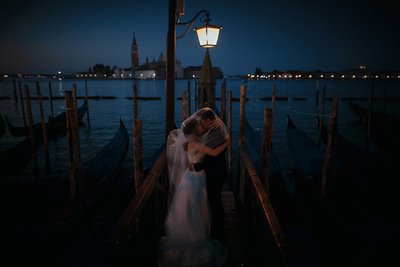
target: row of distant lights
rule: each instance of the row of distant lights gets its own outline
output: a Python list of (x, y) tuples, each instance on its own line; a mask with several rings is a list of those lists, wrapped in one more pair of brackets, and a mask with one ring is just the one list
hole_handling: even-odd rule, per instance
[[(77, 77), (91, 77), (89, 78), (94, 77), (101, 77), (99, 74), (99, 76), (96, 74), (76, 74)], [(125, 76), (124, 74), (120, 74), (120, 75), (113, 74), (112, 77), (115, 78), (124, 78)], [(140, 75), (140, 78), (144, 78), (144, 74), (142, 72)], [(156, 75), (154, 72), (152, 75), (152, 78), (155, 78), (156, 76)], [(104, 77), (108, 77), (105, 73), (103, 76)], [(132, 77), (132, 74), (127, 75), (130, 77)]]
[[(286, 78), (292, 79), (293, 77), (297, 79), (302, 78), (302, 74), (294, 75), (289, 74), (281, 75), (259, 75), (249, 74), (247, 75), (249, 79), (264, 79), (279, 78), (288, 79)], [(77, 77), (101, 77), (96, 75), (98, 74), (76, 74)], [(387, 79), (392, 78), (396, 78), (400, 79), (400, 75), (395, 76), (391, 77), (388, 74), (386, 77)], [(112, 75), (114, 78), (121, 77), (119, 78), (124, 78), (123, 74), (118, 75), (114, 74)], [(361, 77), (364, 79), (370, 78), (367, 74)], [(9, 77), (6, 73), (5, 75), (4, 73), (3, 78), (7, 78)], [(152, 73), (152, 78), (156, 77), (156, 73)], [(357, 76), (352, 74), (351, 78), (355, 79)], [(309, 76), (308, 74), (308, 78), (313, 78), (314, 76), (310, 74)], [(346, 76), (341, 74), (340, 78), (346, 78)], [(334, 78), (335, 78), (335, 75), (331, 75), (327, 77)], [(144, 74), (140, 74), (140, 78), (144, 78)], [(320, 78), (325, 78), (325, 76), (320, 74)], [(379, 78), (378, 74), (377, 76), (376, 74), (375, 78)], [(106, 73), (102, 76), (107, 77)], [(129, 77), (132, 77), (132, 74), (129, 74)], [(192, 78), (196, 78), (194, 74)]]
[[(300, 74), (296, 75), (287, 74), (283, 75), (259, 75), (249, 74), (247, 75), (249, 79), (262, 79), (281, 78), (285, 79), (289, 78), (290, 79), (294, 78), (298, 79), (304, 77)], [(378, 75), (374, 76), (371, 77), (367, 75), (363, 75), (362, 78), (364, 79), (371, 78), (376, 77), (374, 78), (379, 78), (379, 76)], [(386, 78), (396, 78), (400, 79), (400, 75), (394, 76), (392, 77), (388, 75), (387, 74)], [(312, 74), (308, 75), (308, 78), (314, 78), (314, 77)], [(358, 77), (356, 75), (352, 75), (351, 78), (354, 79)], [(335, 75), (326, 76), (330, 78), (335, 78)], [(341, 75), (340, 78), (346, 78), (346, 76), (345, 75)], [(325, 78), (324, 74), (319, 76), (321, 78)], [(315, 77), (319, 77), (317, 76), (315, 76)]]
[[(101, 75), (93, 74), (76, 74), (76, 77), (92, 77), (90, 78), (95, 77), (95, 78), (98, 77), (102, 77)], [(115, 74), (111, 75), (115, 78), (119, 77), (123, 78), (124, 76), (123, 74), (117, 75)], [(108, 77), (105, 73), (103, 76), (104, 77)], [(133, 74), (129, 74), (129, 77), (133, 76), (131, 75)]]

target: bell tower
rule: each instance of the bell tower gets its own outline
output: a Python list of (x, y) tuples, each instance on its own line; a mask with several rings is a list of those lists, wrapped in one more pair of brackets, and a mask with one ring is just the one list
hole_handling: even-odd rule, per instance
[(133, 33), (133, 38), (131, 46), (131, 57), (132, 71), (134, 71), (139, 65), (139, 57), (138, 48), (135, 36), (135, 33)]

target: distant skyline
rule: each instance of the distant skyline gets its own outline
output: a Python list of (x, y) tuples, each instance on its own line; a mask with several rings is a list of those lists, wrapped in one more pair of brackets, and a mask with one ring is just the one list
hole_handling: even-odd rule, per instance
[[(284, 0), (280, 1), (258, 0), (253, 1), (219, 0), (190, 1), (185, 0), (185, 14), (180, 21), (189, 21), (199, 10), (207, 9), (210, 13), (213, 24), (222, 26), (218, 46), (210, 50), (212, 64), (221, 68), (225, 75), (232, 75), (254, 73), (256, 67), (263, 71), (282, 70), (311, 70), (334, 71), (355, 68), (364, 63), (370, 70), (400, 70), (400, 32), (396, 5), (394, 0), (383, 0), (378, 2), (366, 1), (361, 2), (340, 0), (335, 2), (311, 0), (306, 2)], [(138, 44), (140, 64), (166, 53), (166, 39), (168, 27), (168, 0), (140, 1), (118, 1), (90, 0), (86, 1), (4, 0), (0, 10), (0, 74), (56, 73), (58, 71), (68, 74), (87, 70), (97, 64), (124, 67), (130, 67), (131, 42), (134, 32)], [(182, 62), (182, 66), (198, 66), (202, 64), (205, 51), (199, 45), (194, 31), (190, 30), (188, 34), (176, 42), (176, 58)], [(182, 26), (177, 26), (177, 35), (186, 29)], [(195, 26), (202, 24), (197, 18)]]

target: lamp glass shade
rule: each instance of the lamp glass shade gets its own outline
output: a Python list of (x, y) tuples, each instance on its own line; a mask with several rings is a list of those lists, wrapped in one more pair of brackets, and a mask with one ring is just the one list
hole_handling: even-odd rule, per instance
[(219, 34), (220, 29), (221, 31), (221, 27), (210, 25), (209, 24), (202, 26), (194, 29), (197, 33), (198, 40), (201, 47), (210, 48), (214, 47), (217, 45)]

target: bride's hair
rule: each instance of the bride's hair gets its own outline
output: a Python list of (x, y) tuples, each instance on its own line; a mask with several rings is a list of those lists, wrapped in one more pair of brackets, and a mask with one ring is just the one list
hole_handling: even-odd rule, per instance
[(212, 109), (208, 108), (204, 108), (204, 110), (201, 110), (200, 114), (199, 114), (202, 120), (203, 119), (209, 119), (213, 121), (214, 119), (215, 121), (215, 114)]
[(187, 135), (195, 133), (196, 127), (196, 126), (198, 122), (196, 119), (193, 119), (187, 122), (183, 125), (182, 124), (182, 129), (183, 133), (187, 136)]

